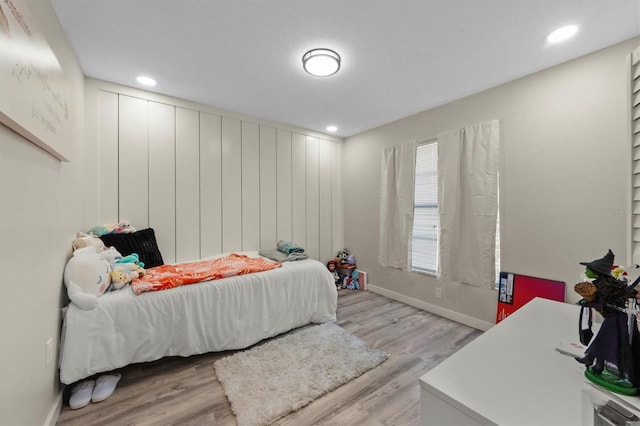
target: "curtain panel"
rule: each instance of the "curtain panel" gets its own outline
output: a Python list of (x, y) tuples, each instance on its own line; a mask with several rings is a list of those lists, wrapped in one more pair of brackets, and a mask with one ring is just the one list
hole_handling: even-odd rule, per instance
[(496, 279), (495, 262), (495, 238), (498, 207), (499, 130), (499, 120), (493, 120), (438, 135), (438, 192), (440, 231), (439, 238), (439, 278), (486, 288), (493, 288)]
[(383, 148), (381, 166), (380, 232), (379, 249), (379, 265), (403, 269), (407, 269), (410, 264), (410, 247), (413, 222), (414, 182), (416, 141), (404, 144), (396, 145)]

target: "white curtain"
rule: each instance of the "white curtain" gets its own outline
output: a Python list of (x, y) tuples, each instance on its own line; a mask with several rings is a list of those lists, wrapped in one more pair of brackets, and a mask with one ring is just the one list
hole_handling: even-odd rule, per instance
[(386, 147), (382, 151), (380, 219), (379, 264), (385, 266), (403, 269), (408, 269), (412, 229), (413, 225), (414, 181), (416, 142), (412, 142), (404, 144)]
[(499, 132), (499, 120), (493, 120), (438, 135), (438, 185), (440, 233), (439, 238), (439, 278), (489, 288), (495, 286), (495, 237), (498, 202)]

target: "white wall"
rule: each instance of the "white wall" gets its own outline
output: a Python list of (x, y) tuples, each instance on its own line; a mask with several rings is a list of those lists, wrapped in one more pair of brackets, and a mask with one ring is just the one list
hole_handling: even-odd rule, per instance
[(0, 425), (37, 425), (56, 420), (56, 410), (61, 401), (56, 359), (46, 366), (45, 342), (51, 337), (56, 354), (61, 320), (60, 309), (65, 294), (62, 280), (64, 267), (71, 250), (71, 243), (78, 225), (84, 221), (84, 203), (95, 203), (95, 195), (85, 190), (83, 177), (84, 171), (82, 135), (84, 124), (84, 82), (82, 74), (50, 4), (39, 0), (26, 0), (40, 31), (56, 55), (65, 72), (70, 88), (70, 120), (72, 128), (72, 138), (70, 152), (71, 162), (61, 162), (3, 125), (0, 125), (0, 266), (2, 271), (0, 307)]
[[(627, 75), (626, 55), (640, 43), (640, 39), (635, 39), (483, 92), (348, 138), (344, 146), (345, 216), (345, 243), (355, 254), (360, 268), (369, 272), (369, 279), (381, 292), (480, 328), (486, 328), (495, 322), (497, 293), (493, 291), (455, 283), (440, 282), (433, 276), (383, 268), (376, 263), (379, 231), (380, 153), (383, 146), (432, 137), (443, 131), (495, 118), (501, 121), (501, 270), (566, 281), (568, 300), (577, 301), (573, 288), (583, 270), (579, 262), (601, 258), (611, 247), (620, 265), (627, 262), (627, 211), (629, 150), (628, 145)], [(435, 287), (443, 287), (443, 299), (435, 298)]]
[(341, 173), (342, 140), (197, 104), (95, 80), (87, 80), (86, 108), (97, 121), (87, 122), (88, 163), (96, 159), (97, 166), (87, 175), (99, 195), (94, 222), (85, 224), (87, 228), (97, 224), (128, 220), (139, 229), (153, 226), (165, 263), (193, 260), (231, 251), (256, 251), (275, 247), (278, 240), (291, 240), (305, 247), (310, 257), (326, 262), (343, 246), (343, 221)]

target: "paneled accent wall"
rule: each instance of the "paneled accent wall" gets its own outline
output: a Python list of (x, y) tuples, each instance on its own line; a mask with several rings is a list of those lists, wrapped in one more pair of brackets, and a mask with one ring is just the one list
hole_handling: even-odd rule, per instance
[(343, 244), (343, 212), (341, 194), (342, 143), (269, 124), (202, 110), (196, 105), (192, 108), (146, 98), (118, 92), (98, 89), (96, 97), (97, 109), (97, 185), (100, 196), (97, 214), (99, 224), (128, 220), (138, 229), (153, 227), (166, 263), (194, 260), (232, 251), (253, 251), (275, 247), (278, 240), (291, 240), (305, 247), (310, 257), (324, 262), (333, 257)]

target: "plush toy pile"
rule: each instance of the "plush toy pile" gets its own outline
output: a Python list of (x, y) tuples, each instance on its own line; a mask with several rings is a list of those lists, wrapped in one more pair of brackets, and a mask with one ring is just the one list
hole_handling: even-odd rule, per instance
[(357, 290), (361, 290), (360, 281), (360, 274), (356, 267), (356, 261), (355, 256), (346, 248), (344, 248), (337, 253), (336, 257), (327, 263), (327, 267), (334, 277), (336, 287), (345, 289)]
[[(92, 234), (98, 227), (93, 227), (89, 234), (83, 233), (78, 233), (77, 238), (72, 242), (73, 256), (67, 263), (64, 273), (64, 282), (67, 289), (67, 293), (72, 303), (85, 310), (90, 310), (97, 306), (99, 297), (108, 291), (119, 290), (123, 288), (135, 278), (141, 277), (145, 274), (144, 263), (140, 262), (138, 254), (134, 253), (124, 256), (113, 247), (106, 247), (100, 238)], [(128, 224), (119, 228), (125, 232), (132, 232), (136, 230)], [(110, 229), (116, 229), (116, 225), (112, 225)], [(99, 227), (107, 229), (107, 226)]]

